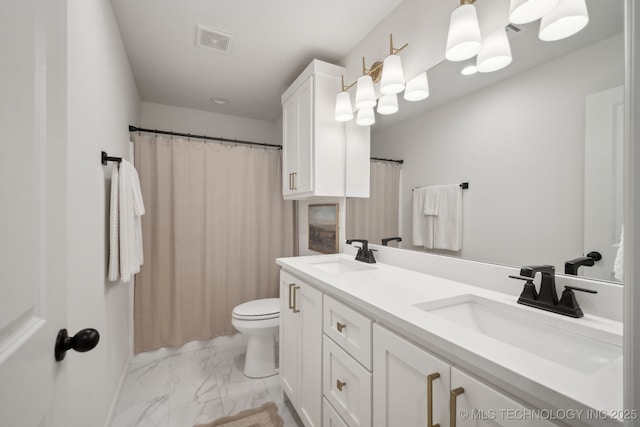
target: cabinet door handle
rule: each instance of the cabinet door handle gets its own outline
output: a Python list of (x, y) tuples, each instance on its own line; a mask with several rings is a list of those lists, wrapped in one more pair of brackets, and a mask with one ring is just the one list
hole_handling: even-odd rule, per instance
[(289, 173), (289, 190), (293, 190), (293, 185), (292, 181), (293, 173)]
[(339, 391), (343, 391), (343, 388), (347, 386), (346, 382), (343, 382), (338, 379), (336, 385)]
[(294, 304), (292, 296), (293, 287), (295, 286), (295, 283), (291, 283), (290, 285), (289, 283), (289, 309), (294, 309)]
[(297, 179), (297, 172), (293, 172), (293, 190), (296, 191), (297, 189), (297, 182), (295, 181), (297, 181), (296, 177)]
[(440, 378), (440, 374), (436, 372), (427, 376), (427, 408), (428, 413), (427, 415), (428, 423), (428, 427), (440, 427), (439, 423), (433, 424), (433, 380)]
[(457, 407), (456, 402), (457, 396), (464, 393), (464, 389), (462, 386), (450, 391), (450, 427), (456, 427), (456, 423)]
[(293, 303), (292, 305), (293, 313), (297, 313), (301, 311), (296, 307), (296, 292), (299, 288), (300, 290), (300, 286), (294, 286), (293, 289)]
[(343, 329), (347, 328), (346, 327), (346, 325), (339, 322), (338, 321), (336, 326), (338, 331), (338, 332), (342, 333)]

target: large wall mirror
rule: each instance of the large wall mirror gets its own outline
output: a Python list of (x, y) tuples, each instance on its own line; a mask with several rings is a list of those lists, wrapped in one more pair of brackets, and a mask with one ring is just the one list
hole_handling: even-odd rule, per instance
[[(586, 28), (570, 38), (555, 43), (538, 40), (538, 21), (509, 30), (513, 63), (498, 72), (465, 76), (459, 73), (467, 63), (442, 62), (428, 71), (431, 96), (426, 100), (413, 103), (400, 100), (400, 111), (392, 116), (377, 116), (372, 129), (372, 156), (402, 160), (397, 201), (399, 243), (391, 245), (410, 250), (427, 250), (412, 243), (412, 217), (413, 189), (434, 185), (469, 183), (469, 188), (463, 191), (462, 249), (458, 251), (429, 251), (473, 260), (517, 266), (539, 264), (555, 264), (557, 273), (563, 273), (566, 261), (598, 251), (603, 257), (592, 266), (578, 267), (578, 275), (615, 282), (613, 267), (622, 228), (622, 87), (624, 79), (623, 1), (587, 0), (590, 22)], [(347, 237), (367, 238), (378, 245), (383, 234), (369, 227), (369, 235), (352, 236), (354, 225), (368, 221), (372, 209), (349, 202), (347, 206)]]

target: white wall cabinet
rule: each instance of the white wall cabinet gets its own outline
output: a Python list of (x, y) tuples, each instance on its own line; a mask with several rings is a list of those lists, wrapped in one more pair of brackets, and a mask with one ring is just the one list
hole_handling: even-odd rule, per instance
[[(340, 79), (345, 68), (314, 59), (282, 96), (283, 116), (283, 195), (285, 199), (304, 199), (312, 197), (369, 197), (369, 187), (370, 130), (366, 128), (352, 129), (348, 132), (345, 123), (334, 121), (335, 98), (341, 87)], [(347, 164), (350, 171), (347, 175)]]
[(280, 300), (281, 304), (280, 319), (280, 378), (283, 391), (287, 396), (306, 427), (321, 426), (322, 412), (322, 293), (318, 290), (289, 274), (281, 270), (280, 289)]

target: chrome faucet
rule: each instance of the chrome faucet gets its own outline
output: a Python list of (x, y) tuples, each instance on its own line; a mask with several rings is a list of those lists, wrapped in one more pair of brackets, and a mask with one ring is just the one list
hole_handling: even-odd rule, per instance
[[(550, 265), (543, 265), (539, 266), (530, 266), (522, 267), (519, 276), (511, 275), (508, 277), (525, 281), (524, 288), (517, 302), (521, 304), (572, 317), (579, 318), (585, 316), (577, 301), (573, 291), (578, 291), (596, 294), (597, 291), (571, 286), (566, 286), (560, 299), (558, 299), (555, 283), (555, 268)], [(540, 291), (538, 292), (533, 281), (536, 273), (541, 273), (541, 280)]]
[(373, 250), (368, 248), (368, 240), (362, 239), (350, 239), (345, 241), (347, 244), (351, 244), (354, 242), (359, 242), (363, 244), (359, 248), (355, 259), (362, 262), (369, 263), (377, 263), (373, 255)]

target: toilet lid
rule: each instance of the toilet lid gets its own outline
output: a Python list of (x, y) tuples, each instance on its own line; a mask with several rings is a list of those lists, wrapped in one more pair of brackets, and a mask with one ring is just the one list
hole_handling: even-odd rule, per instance
[(233, 316), (237, 318), (242, 318), (250, 320), (259, 320), (273, 318), (279, 316), (280, 308), (280, 302), (279, 298), (268, 298), (266, 299), (261, 299), (245, 302), (235, 307), (233, 311)]

